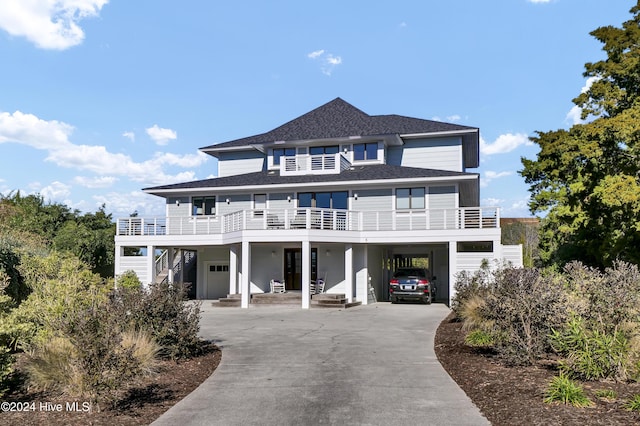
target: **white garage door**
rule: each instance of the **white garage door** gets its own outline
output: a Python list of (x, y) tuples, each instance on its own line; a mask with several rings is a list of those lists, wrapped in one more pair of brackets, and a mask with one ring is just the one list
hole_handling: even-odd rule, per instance
[(207, 263), (207, 278), (206, 289), (204, 297), (207, 299), (217, 299), (226, 297), (229, 290), (229, 267), (228, 263), (212, 263)]

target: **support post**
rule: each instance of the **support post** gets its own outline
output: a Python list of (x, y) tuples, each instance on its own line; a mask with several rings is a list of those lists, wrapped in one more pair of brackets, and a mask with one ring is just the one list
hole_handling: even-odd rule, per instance
[(249, 308), (250, 298), (250, 275), (251, 253), (251, 249), (249, 241), (242, 241), (242, 256), (241, 260), (242, 266), (241, 291), (241, 308)]
[(147, 248), (147, 283), (143, 283), (147, 285), (154, 283), (156, 275), (155, 266), (155, 246), (149, 245)]
[(353, 279), (353, 248), (351, 244), (345, 244), (345, 248), (344, 255), (345, 257), (344, 261), (345, 269), (345, 291), (348, 303), (353, 303), (354, 284)]
[(230, 278), (229, 283), (229, 294), (238, 294), (238, 251), (237, 246), (231, 246), (229, 252), (230, 252), (229, 275)]
[(450, 307), (452, 299), (455, 294), (454, 283), (455, 285), (455, 277), (457, 266), (457, 241), (449, 241), (449, 263), (448, 261), (449, 269), (449, 298), (448, 302)]
[(310, 309), (310, 274), (311, 270), (310, 263), (311, 258), (310, 253), (310, 243), (307, 239), (306, 241), (302, 241), (302, 248), (301, 252), (302, 262), (302, 309)]

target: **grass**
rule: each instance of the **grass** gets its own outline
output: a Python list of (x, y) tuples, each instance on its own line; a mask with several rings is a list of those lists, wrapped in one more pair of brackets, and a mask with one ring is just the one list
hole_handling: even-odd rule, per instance
[(587, 407), (592, 405), (592, 403), (586, 395), (582, 387), (574, 382), (567, 376), (563, 372), (560, 375), (553, 378), (546, 391), (544, 401), (546, 403), (554, 403), (556, 402), (571, 405), (577, 407)]

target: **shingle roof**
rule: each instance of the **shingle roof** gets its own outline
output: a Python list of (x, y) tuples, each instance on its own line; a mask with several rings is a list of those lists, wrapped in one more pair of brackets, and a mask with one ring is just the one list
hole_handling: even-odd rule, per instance
[(424, 178), (449, 177), (478, 176), (477, 173), (456, 172), (450, 171), (387, 165), (381, 164), (377, 165), (357, 166), (338, 174), (280, 176), (279, 171), (265, 171), (182, 183), (145, 188), (144, 191), (150, 193), (167, 190), (182, 190), (247, 186), (326, 183), (331, 182), (342, 182), (376, 180)]
[(352, 136), (372, 136), (398, 134), (410, 134), (431, 133), (449, 131), (476, 130), (478, 128), (396, 115), (383, 115), (371, 116), (358, 109), (340, 98), (337, 98), (305, 114), (266, 133), (212, 145), (202, 148), (204, 150), (237, 147), (280, 141), (286, 141), (316, 139), (341, 138)]

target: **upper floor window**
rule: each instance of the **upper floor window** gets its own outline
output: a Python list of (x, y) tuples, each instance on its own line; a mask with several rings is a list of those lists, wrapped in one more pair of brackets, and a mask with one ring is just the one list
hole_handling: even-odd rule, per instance
[(192, 199), (193, 213), (194, 216), (199, 215), (216, 215), (216, 196), (211, 197), (195, 197)]
[(367, 143), (355, 144), (353, 145), (354, 155), (354, 161), (365, 160), (376, 160), (378, 157), (378, 145), (375, 141), (374, 143)]
[(289, 156), (295, 156), (296, 152), (295, 148), (275, 148), (277, 149), (273, 149), (273, 164), (275, 165), (279, 165), (280, 163), (280, 157), (284, 156), (288, 157)]
[(309, 151), (310, 155), (335, 154), (339, 152), (339, 146), (322, 146), (320, 147), (310, 147)]
[(254, 216), (263, 216), (264, 212), (264, 209), (266, 209), (266, 194), (255, 194), (254, 197)]
[(425, 209), (425, 187), (419, 187), (417, 188), (400, 188), (396, 190), (396, 209), (400, 210), (403, 209)]

